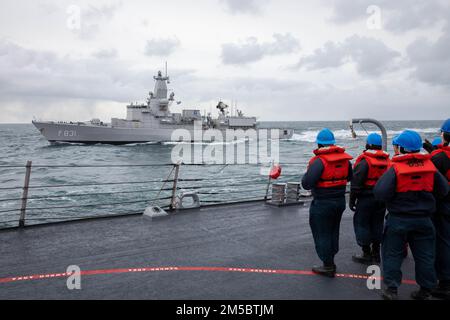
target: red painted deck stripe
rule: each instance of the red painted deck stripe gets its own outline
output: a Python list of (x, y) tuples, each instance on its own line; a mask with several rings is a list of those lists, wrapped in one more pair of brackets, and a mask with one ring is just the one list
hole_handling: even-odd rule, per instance
[[(87, 270), (82, 270), (81, 275), (122, 274), (121, 273), (153, 272), (187, 271), (219, 272), (229, 272), (250, 273), (273, 274), (298, 275), (317, 276), (312, 271), (306, 270), (295, 270), (273, 269), (247, 268), (215, 267), (190, 267), (176, 266), (178, 267), (169, 266), (167, 267), (149, 267), (137, 268), (115, 269)], [(67, 277), (69, 274), (63, 273), (37, 274), (35, 275), (12, 277), (0, 278), (0, 283), (7, 283), (25, 281)], [(337, 273), (335, 277), (350, 279), (366, 279), (370, 276), (362, 274), (355, 274)], [(407, 284), (414, 285), (417, 283), (413, 280), (403, 280), (402, 283)]]

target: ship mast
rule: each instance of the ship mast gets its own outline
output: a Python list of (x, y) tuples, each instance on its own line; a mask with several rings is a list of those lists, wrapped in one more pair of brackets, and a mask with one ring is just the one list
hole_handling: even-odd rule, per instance
[(170, 79), (167, 73), (167, 66), (166, 68), (166, 74), (164, 77), (161, 71), (158, 71), (157, 76), (154, 76), (155, 83), (154, 92), (150, 96), (148, 103), (150, 110), (154, 115), (164, 117), (170, 114), (169, 106), (169, 102), (174, 100), (174, 96), (173, 92), (168, 100), (168, 95), (167, 82), (168, 84)]

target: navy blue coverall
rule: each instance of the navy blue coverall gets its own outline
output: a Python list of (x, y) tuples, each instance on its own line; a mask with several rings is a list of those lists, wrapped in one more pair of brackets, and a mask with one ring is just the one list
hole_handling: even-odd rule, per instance
[[(437, 207), (432, 219), (436, 230), (436, 267), (437, 277), (441, 285), (448, 287), (450, 284), (450, 192), (444, 199), (437, 199)], [(450, 160), (445, 153), (442, 152), (432, 156), (432, 161), (440, 172), (445, 175), (450, 168)]]
[(435, 172), (433, 192), (416, 191), (400, 193), (396, 193), (396, 176), (394, 168), (390, 168), (378, 181), (373, 190), (375, 198), (386, 203), (388, 214), (385, 226), (382, 243), (382, 261), (384, 282), (387, 287), (395, 289), (400, 286), (402, 278), (401, 266), (403, 259), (404, 246), (408, 243), (413, 254), (415, 262), (416, 281), (422, 288), (433, 289), (437, 283), (435, 268), (435, 229), (431, 220), (431, 215), (436, 211), (436, 197), (445, 197), (448, 192), (448, 184), (446, 178), (439, 172)]
[(379, 246), (382, 239), (384, 221), (386, 210), (385, 204), (375, 199), (372, 188), (365, 185), (369, 169), (369, 165), (365, 159), (362, 159), (355, 167), (353, 171), (353, 177), (351, 181), (351, 189), (350, 202), (353, 202), (357, 200), (356, 209), (353, 220), (354, 224), (354, 228), (357, 244), (361, 247), (367, 247), (371, 245)]
[[(347, 187), (320, 188), (316, 187), (322, 175), (324, 169), (324, 165), (320, 159), (316, 159), (309, 167), (302, 179), (302, 185), (304, 189), (312, 191), (313, 199), (310, 208), (310, 218), (309, 220), (315, 244), (316, 251), (319, 257), (326, 266), (330, 266), (334, 265), (334, 256), (339, 252), (339, 234), (342, 215), (346, 207), (345, 192)], [(352, 177), (352, 166), (349, 160), (349, 173), (348, 182)]]

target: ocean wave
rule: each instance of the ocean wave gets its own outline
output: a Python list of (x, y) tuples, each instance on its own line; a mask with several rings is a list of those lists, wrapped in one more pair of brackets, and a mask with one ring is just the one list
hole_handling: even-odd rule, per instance
[(148, 145), (153, 145), (160, 144), (160, 142), (142, 142), (138, 143), (133, 143), (123, 145), (126, 147), (143, 146)]
[[(440, 134), (440, 128), (406, 128), (403, 130), (410, 129), (408, 130), (413, 130), (419, 133), (429, 134), (433, 134), (432, 133), (437, 135)], [(393, 135), (399, 134), (404, 130), (393, 131), (395, 130), (388, 130), (387, 132), (388, 136)]]
[[(290, 141), (296, 141), (309, 142), (314, 143), (319, 132), (319, 130), (306, 130), (299, 133), (295, 133), (291, 139), (287, 139)], [(340, 129), (333, 131), (334, 135), (337, 140), (348, 140), (353, 139), (351, 131), (349, 130)], [(418, 133), (429, 134), (435, 133), (436, 135), (440, 132), (438, 128), (410, 128), (410, 130), (414, 130), (418, 132)], [(387, 134), (389, 138), (401, 133), (404, 130), (387, 130)], [(355, 130), (357, 137), (366, 137), (368, 134), (365, 130)]]
[(244, 138), (242, 139), (235, 140), (231, 141), (213, 142), (206, 142), (208, 141), (200, 142), (192, 142), (178, 141), (180, 142), (172, 141), (164, 142), (161, 144), (166, 145), (178, 145), (182, 144), (189, 145), (206, 145), (204, 146), (211, 145), (229, 145), (245, 143), (251, 139)]

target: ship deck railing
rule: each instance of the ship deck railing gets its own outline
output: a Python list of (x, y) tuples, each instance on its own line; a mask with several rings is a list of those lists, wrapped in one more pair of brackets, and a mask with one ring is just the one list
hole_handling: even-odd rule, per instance
[[(270, 164), (228, 164), (194, 163), (136, 164), (79, 165), (37, 164), (29, 161), (24, 165), (10, 164), (0, 165), (0, 169), (24, 170), (23, 185), (0, 186), (0, 229), (17, 228), (42, 224), (55, 223), (77, 220), (117, 217), (142, 214), (147, 206), (156, 206), (169, 212), (176, 212), (176, 202), (181, 193), (196, 193), (200, 198), (201, 207), (256, 201), (270, 201), (270, 181), (266, 175), (246, 175), (242, 173), (225, 176), (221, 173), (228, 168), (252, 167), (257, 169), (263, 166), (270, 169)], [(91, 175), (86, 173), (82, 182), (70, 183), (36, 183), (33, 179), (33, 171), (38, 170), (48, 170), (48, 177), (52, 177), (52, 170), (101, 170), (115, 170), (122, 168), (130, 169), (157, 170), (162, 173), (160, 178), (145, 179), (125, 181), (85, 181), (91, 179)], [(290, 173), (284, 173), (277, 182), (299, 182), (301, 177), (299, 173), (303, 163), (284, 163), (282, 167), (290, 169)], [(212, 169), (207, 175), (193, 176), (191, 169), (201, 167)], [(75, 188), (95, 188), (94, 192), (70, 191)], [(47, 202), (63, 202), (63, 204), (48, 205)], [(65, 199), (70, 199), (73, 203), (66, 203)], [(85, 214), (86, 210), (96, 214)], [(111, 201), (111, 197), (117, 197), (117, 200)], [(104, 188), (114, 187), (113, 191)], [(110, 197), (102, 201), (97, 199)], [(5, 191), (9, 194), (4, 196)]]

